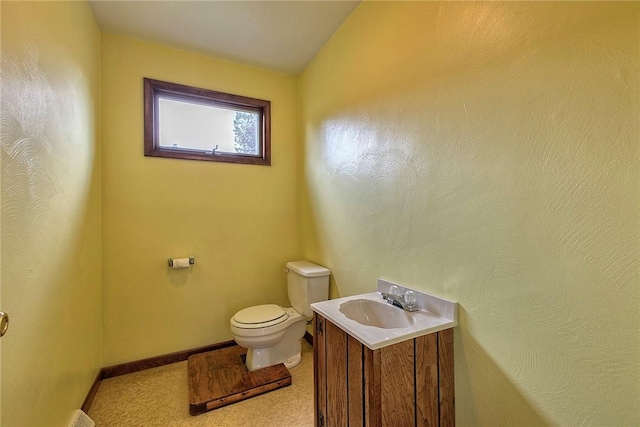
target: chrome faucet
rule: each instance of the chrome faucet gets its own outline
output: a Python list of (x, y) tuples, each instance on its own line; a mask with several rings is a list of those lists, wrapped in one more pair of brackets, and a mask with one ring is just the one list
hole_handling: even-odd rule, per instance
[(417, 311), (420, 309), (417, 305), (417, 297), (415, 293), (411, 290), (407, 290), (404, 295), (400, 295), (398, 288), (395, 285), (390, 287), (389, 293), (381, 292), (382, 296), (388, 303), (403, 309), (410, 312)]

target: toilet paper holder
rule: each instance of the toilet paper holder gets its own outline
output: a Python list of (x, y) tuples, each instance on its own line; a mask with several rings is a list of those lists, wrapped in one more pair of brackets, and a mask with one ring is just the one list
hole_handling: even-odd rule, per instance
[[(189, 263), (190, 265), (194, 265), (195, 263), (195, 259), (192, 255), (190, 258), (189, 256)], [(173, 258), (168, 258), (168, 266), (173, 266)]]

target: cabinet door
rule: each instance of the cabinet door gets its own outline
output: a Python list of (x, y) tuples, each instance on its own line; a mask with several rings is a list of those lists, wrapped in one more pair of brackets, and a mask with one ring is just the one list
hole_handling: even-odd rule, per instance
[(347, 410), (348, 406), (347, 349), (347, 334), (331, 322), (325, 320), (324, 334), (325, 332), (326, 366), (327, 395), (326, 416), (325, 422), (327, 427), (344, 426), (348, 424), (348, 417)]
[(422, 336), (415, 339), (416, 377), (416, 425), (419, 427), (435, 427), (439, 426), (439, 400), (438, 379), (438, 343), (436, 334), (429, 334), (431, 335)]
[(363, 345), (355, 339), (321, 316), (316, 314), (315, 319), (314, 355), (315, 359), (315, 423), (316, 427), (343, 426), (364, 426), (363, 411), (364, 400), (363, 373)]
[(375, 350), (380, 352), (381, 400), (381, 408), (382, 426), (414, 426), (416, 417), (415, 392), (415, 372), (414, 339), (402, 342)]
[(347, 334), (347, 390), (348, 412), (348, 426), (364, 426), (364, 390), (363, 353), (365, 346), (356, 339)]
[(454, 334), (453, 329), (448, 329), (437, 333), (438, 345), (438, 374), (440, 420), (439, 425), (442, 427), (451, 427), (455, 426), (455, 396), (454, 365)]

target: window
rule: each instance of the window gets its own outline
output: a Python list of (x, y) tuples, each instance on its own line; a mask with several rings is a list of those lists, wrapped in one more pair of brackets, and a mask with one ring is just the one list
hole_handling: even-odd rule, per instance
[(145, 156), (264, 165), (270, 165), (270, 101), (251, 98), (150, 79), (144, 77), (144, 150)]

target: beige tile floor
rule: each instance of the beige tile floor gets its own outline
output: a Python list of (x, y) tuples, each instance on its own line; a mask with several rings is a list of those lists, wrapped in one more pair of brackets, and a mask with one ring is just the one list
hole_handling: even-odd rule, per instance
[(104, 380), (89, 411), (89, 415), (96, 423), (96, 427), (127, 427), (142, 426), (146, 427), (159, 426), (165, 427), (184, 426), (214, 426), (227, 427), (242, 426), (259, 427), (263, 426), (276, 427), (280, 426), (297, 427), (313, 426), (313, 358), (312, 347), (303, 340), (302, 361), (300, 365), (290, 369), (292, 376), (292, 385), (288, 387), (271, 392), (234, 404), (196, 416), (189, 415), (187, 371), (187, 361)]

